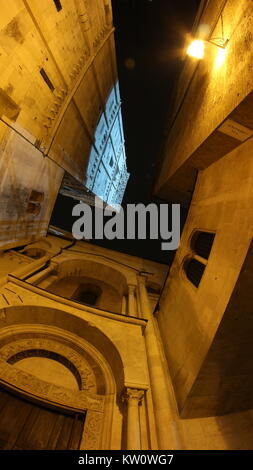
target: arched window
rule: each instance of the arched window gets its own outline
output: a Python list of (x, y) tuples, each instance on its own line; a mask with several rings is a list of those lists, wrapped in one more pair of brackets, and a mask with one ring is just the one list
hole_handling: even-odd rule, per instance
[(199, 261), (193, 258), (192, 258), (186, 261), (185, 260), (184, 269), (187, 277), (190, 281), (193, 284), (197, 287), (198, 287), (202, 278), (205, 269), (205, 265), (203, 264)]
[(72, 299), (82, 303), (94, 306), (96, 305), (102, 292), (102, 289), (98, 286), (94, 284), (87, 283), (79, 285), (79, 286), (72, 296)]
[(215, 236), (215, 234), (211, 232), (197, 231), (196, 231), (193, 236), (191, 242), (191, 247), (194, 252), (201, 257), (207, 260), (210, 254)]
[(183, 266), (187, 279), (196, 287), (198, 287), (203, 276), (212, 247), (215, 237), (215, 233), (211, 232), (198, 231), (194, 232), (191, 239), (190, 244), (192, 252), (190, 256), (186, 259)]
[(94, 292), (88, 291), (90, 290), (85, 290), (85, 291), (81, 293), (78, 300), (84, 303), (91, 305), (95, 305), (97, 301), (98, 297), (98, 295)]

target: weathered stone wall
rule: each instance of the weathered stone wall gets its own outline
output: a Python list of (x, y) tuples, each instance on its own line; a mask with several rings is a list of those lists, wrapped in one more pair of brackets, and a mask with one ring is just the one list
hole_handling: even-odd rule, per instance
[[(222, 38), (222, 23), (223, 27), (224, 40), (228, 40), (224, 56), (221, 60), (221, 49), (209, 43), (205, 43), (205, 55), (202, 61), (188, 57), (183, 71), (178, 83), (174, 117), (169, 126), (168, 133), (164, 146), (160, 175), (157, 179), (155, 193), (185, 205), (189, 204), (195, 182), (197, 170), (205, 168), (237, 146), (253, 132), (252, 95), (252, 22), (253, 1), (229, 0), (225, 3), (220, 0), (211, 0), (208, 4), (198, 23), (209, 26), (209, 33), (205, 39)], [(228, 129), (219, 127), (228, 118), (233, 120), (233, 127), (244, 126), (245, 136), (239, 134), (235, 129), (232, 135)], [(199, 36), (196, 30), (195, 37)]]
[[(178, 406), (181, 412), (184, 407), (192, 387), (197, 377), (217, 331), (233, 291), (252, 239), (252, 204), (253, 200), (252, 169), (253, 140), (251, 139), (199, 174), (192, 202), (182, 236), (180, 245), (170, 272), (160, 303), (158, 321), (169, 366), (169, 371), (174, 388)], [(248, 433), (252, 432), (252, 411), (224, 416), (181, 421), (187, 448), (198, 444), (200, 448), (250, 448), (250, 438)], [(183, 266), (186, 258), (192, 256), (191, 237), (195, 230), (211, 231), (215, 233), (215, 240), (202, 278), (197, 289), (187, 278)], [(205, 396), (205, 383), (202, 377), (202, 396), (198, 397), (201, 410), (205, 401), (212, 400), (211, 396)], [(240, 320), (237, 331), (238, 335), (244, 334), (243, 329), (245, 309), (238, 313)], [(219, 379), (222, 388), (230, 377), (220, 374), (217, 378), (213, 375), (214, 380)], [(198, 416), (198, 401), (195, 401), (195, 412)], [(210, 375), (216, 370), (213, 361)], [(238, 365), (233, 374), (239, 374)], [(230, 393), (228, 388), (227, 401), (230, 400)], [(231, 374), (234, 366), (231, 362), (230, 370)], [(225, 343), (225, 336), (221, 345)], [(242, 406), (242, 401), (238, 406)]]

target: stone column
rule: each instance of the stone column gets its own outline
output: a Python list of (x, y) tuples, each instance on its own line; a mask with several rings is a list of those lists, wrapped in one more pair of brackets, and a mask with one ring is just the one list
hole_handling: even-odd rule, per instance
[(139, 289), (137, 289), (136, 296), (137, 313), (137, 316), (140, 318), (142, 318), (142, 314), (141, 310), (140, 299)]
[(126, 315), (126, 296), (123, 296), (122, 298), (122, 302), (121, 313), (125, 315)]
[(36, 285), (51, 274), (55, 269), (55, 265), (50, 265), (49, 267), (40, 271), (27, 279), (27, 282), (32, 283), (30, 284)]
[(123, 398), (123, 400), (127, 402), (127, 450), (141, 450), (141, 434), (140, 425), (139, 406), (144, 396), (144, 390), (127, 388)]
[[(33, 272), (41, 268), (43, 268), (46, 262), (50, 261), (52, 254), (51, 254), (44, 256), (38, 260), (34, 260), (26, 266), (23, 266), (15, 271), (15, 277), (17, 277), (22, 280), (23, 279), (25, 278)], [(59, 254), (58, 251), (57, 254)]]
[(147, 276), (141, 275), (139, 276), (138, 277), (138, 281), (139, 299), (142, 313), (142, 317), (148, 320), (149, 320), (151, 315), (152, 315), (150, 302), (149, 300), (147, 291), (146, 286), (146, 280)]
[(137, 316), (136, 305), (136, 300), (135, 296), (136, 286), (134, 285), (129, 284), (128, 287), (128, 315), (131, 316)]
[(37, 286), (41, 288), (46, 290), (52, 284), (59, 279), (58, 278), (56, 275), (50, 274), (52, 275), (50, 275), (38, 283)]
[(142, 316), (142, 317), (148, 321), (145, 331), (145, 338), (147, 358), (150, 379), (157, 433), (159, 449), (179, 449), (180, 447), (175, 415), (174, 416), (175, 404), (171, 396), (172, 391), (169, 389), (170, 385), (169, 379), (166, 375), (166, 373), (161, 352), (161, 347), (158, 341), (158, 333), (156, 330), (157, 326), (155, 323), (156, 319), (153, 317), (146, 287), (146, 276), (140, 275), (138, 278), (138, 283)]

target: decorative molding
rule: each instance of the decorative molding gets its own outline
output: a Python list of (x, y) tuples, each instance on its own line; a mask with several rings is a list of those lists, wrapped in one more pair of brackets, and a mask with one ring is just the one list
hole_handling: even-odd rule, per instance
[(73, 374), (76, 378), (79, 385), (80, 389), (90, 393), (96, 393), (96, 380), (93, 372), (87, 361), (80, 355), (77, 352), (61, 343), (59, 343), (50, 339), (38, 338), (31, 338), (27, 339), (23, 339), (11, 342), (3, 346), (0, 350), (0, 359), (12, 364), (13, 364), (26, 357), (31, 357), (35, 356), (53, 358), (64, 364)]
[(100, 447), (100, 441), (102, 432), (103, 418), (103, 413), (88, 410), (86, 417), (85, 424), (83, 436), (80, 448), (80, 450), (98, 450)]
[(148, 275), (144, 273), (140, 273), (140, 275), (139, 273), (137, 277), (138, 279), (140, 284), (145, 286), (146, 288), (146, 283), (148, 279)]
[(24, 372), (5, 362), (0, 359), (0, 384), (2, 384), (13, 390), (15, 390), (28, 396), (59, 407), (71, 408), (71, 409), (83, 411), (88, 409), (102, 412), (104, 407), (104, 397), (97, 395), (90, 395), (83, 391), (74, 391), (43, 381), (28, 373)]
[(141, 404), (142, 400), (143, 399), (145, 394), (145, 390), (141, 389), (126, 388), (124, 391), (122, 398), (122, 401), (125, 402), (129, 403), (135, 401), (133, 402), (137, 402), (138, 405)]
[(136, 285), (130, 284), (128, 284), (128, 289), (130, 295), (131, 293), (134, 297), (136, 290)]
[(95, 37), (92, 45), (93, 45), (94, 52), (99, 48), (104, 39), (107, 35), (110, 30), (111, 30), (111, 25), (104, 25), (102, 29), (100, 31)]
[[(68, 89), (67, 87), (63, 88), (64, 87), (61, 88), (56, 90), (54, 94), (55, 95), (55, 99), (51, 105), (50, 111), (46, 110), (48, 111), (44, 114), (45, 121), (43, 122), (43, 126), (44, 132), (42, 136), (42, 142), (48, 135), (49, 131), (53, 126), (53, 124), (59, 113), (63, 105), (68, 94)], [(39, 149), (44, 152), (44, 148), (40, 141), (39, 145)]]
[[(29, 295), (29, 299), (24, 299), (27, 303), (27, 305), (38, 305), (38, 299), (40, 299), (39, 307), (46, 307), (50, 305), (50, 301), (53, 300), (59, 304), (62, 309), (64, 305), (70, 306), (78, 311), (84, 311), (87, 313), (112, 319), (118, 321), (126, 323), (130, 323), (138, 325), (144, 330), (146, 326), (147, 320), (123, 315), (111, 312), (86, 305), (83, 305), (71, 299), (68, 299), (52, 293), (48, 291), (28, 283), (8, 273), (8, 278), (10, 282), (14, 285), (21, 287), (24, 295)], [(34, 303), (31, 303), (31, 298), (32, 294), (34, 297)], [(3, 307), (7, 307), (4, 304)]]
[[(1, 329), (0, 344), (0, 348), (16, 340), (26, 340), (30, 338), (39, 338), (52, 340), (60, 345), (67, 346), (72, 352), (76, 352), (90, 367), (96, 378), (97, 389), (96, 393), (102, 395), (105, 393), (114, 393), (115, 389), (115, 385), (111, 376), (111, 372), (108, 368), (103, 356), (98, 351), (95, 347), (84, 339), (64, 329), (52, 325), (30, 324), (19, 324), (9, 325)], [(33, 310), (33, 307), (28, 306), (26, 307)], [(8, 319), (8, 308), (6, 312)]]

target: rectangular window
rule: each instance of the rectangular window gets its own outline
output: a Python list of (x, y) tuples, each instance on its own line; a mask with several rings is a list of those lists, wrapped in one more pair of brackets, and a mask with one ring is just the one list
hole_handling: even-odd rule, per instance
[(41, 205), (40, 204), (32, 203), (34, 202), (29, 202), (27, 208), (26, 212), (30, 214), (37, 215), (39, 214), (41, 209)]
[(44, 198), (44, 194), (45, 193), (41, 192), (35, 190), (32, 190), (29, 198), (29, 202), (42, 202)]
[(59, 13), (60, 9), (61, 11), (62, 9), (61, 1), (59, 0), (53, 0), (56, 8)]
[(30, 214), (37, 215), (40, 213), (41, 209), (41, 203), (44, 199), (44, 194), (45, 193), (34, 190), (32, 190), (28, 201), (28, 205), (26, 211), (26, 212)]
[(45, 82), (51, 91), (53, 92), (55, 88), (54, 87), (54, 86), (48, 76), (46, 72), (42, 67), (40, 70), (40, 73)]

